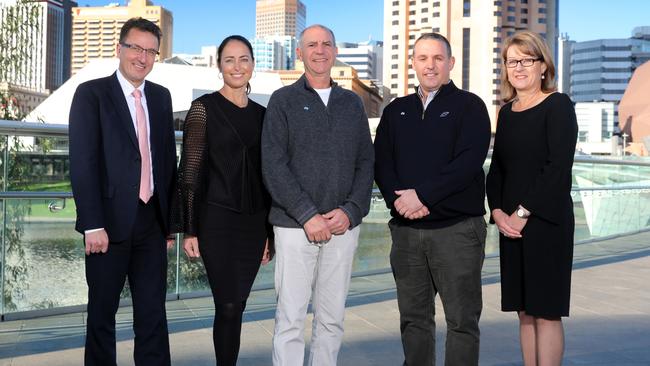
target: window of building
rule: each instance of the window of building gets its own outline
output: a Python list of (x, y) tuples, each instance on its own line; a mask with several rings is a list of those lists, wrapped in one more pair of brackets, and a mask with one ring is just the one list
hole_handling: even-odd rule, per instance
[(391, 74), (391, 78), (393, 79), (397, 79), (398, 78), (398, 74)]
[(422, 18), (421, 21), (421, 23), (427, 23), (428, 22), (428, 18)]
[(396, 89), (398, 86), (398, 84), (391, 84), (391, 88), (394, 89)]
[(528, 9), (526, 8), (521, 8), (521, 14), (528, 14)]
[(421, 13), (428, 13), (428, 8), (422, 8), (421, 11)]
[(411, 10), (410, 12), (409, 10), (409, 15), (415, 15), (416, 11), (415, 10)]
[(392, 4), (394, 6), (399, 6), (399, 1), (393, 1)]
[(409, 90), (416, 88), (414, 87), (416, 86), (412, 83), (409, 83), (408, 86)]
[(524, 4), (528, 4), (528, 0), (521, 0), (521, 3)]
[(494, 1), (494, 5), (497, 6), (502, 6), (502, 1)]
[(398, 45), (392, 45), (391, 48), (393, 50), (397, 50), (398, 49)]
[(399, 24), (398, 20), (394, 20), (393, 22), (392, 20), (392, 25), (398, 25)]
[(394, 54), (396, 55), (391, 55), (391, 59), (395, 60), (398, 59), (398, 55)]
[(440, 13), (439, 12), (435, 12), (431, 15), (435, 18), (436, 18), (440, 17)]
[(546, 24), (546, 18), (538, 18), (538, 23), (541, 24)]
[(392, 12), (393, 17), (394, 16), (398, 16), (399, 15), (399, 11), (396, 10)]
[(341, 70), (340, 72), (339, 70), (339, 76), (341, 77), (345, 76), (345, 71)]
[(500, 11), (495, 11), (493, 14), (493, 15), (498, 17), (502, 16), (502, 12)]
[(462, 89), (469, 90), (470, 72), (470, 28), (463, 28), (463, 41), (462, 59), (463, 63), (462, 68)]
[(432, 32), (440, 33), (438, 32), (440, 32), (440, 28), (436, 27), (437, 28), (432, 28)]
[(515, 19), (517, 19), (513, 16), (508, 16), (507, 19), (508, 22), (515, 22)]
[(392, 40), (398, 40), (399, 36), (397, 35), (392, 35)]
[(539, 0), (539, 3), (542, 4), (546, 4), (546, 0)]
[(526, 18), (521, 18), (521, 23), (524, 24), (528, 24), (528, 19)]
[(392, 64), (391, 67), (391, 69), (398, 69), (398, 64)]
[(433, 7), (438, 7), (440, 6), (440, 2), (438, 1), (432, 3)]
[(409, 5), (415, 5), (416, 1), (415, 0), (411, 0), (410, 2), (409, 0)]
[(414, 40), (415, 39), (415, 35), (414, 34), (410, 34), (408, 38), (410, 39), (408, 40)]
[(409, 25), (414, 25), (415, 24), (415, 20), (409, 20)]
[(540, 14), (546, 14), (546, 8), (540, 8), (538, 9)]
[(508, 12), (515, 12), (516, 10), (514, 6), (508, 6), (507, 9)]
[(471, 0), (463, 0), (463, 17), (469, 17), (471, 13)]

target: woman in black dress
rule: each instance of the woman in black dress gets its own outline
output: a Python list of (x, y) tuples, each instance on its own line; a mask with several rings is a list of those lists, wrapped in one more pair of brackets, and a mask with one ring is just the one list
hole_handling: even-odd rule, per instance
[(499, 112), (492, 160), (487, 180), (487, 194), (493, 220), (500, 232), (500, 248), (502, 303), (502, 311), (517, 311), (519, 315), (521, 348), (525, 365), (561, 365), (564, 346), (564, 338), (561, 317), (569, 315), (570, 284), (572, 263), (574, 226), (573, 205), (570, 195), (572, 182), (571, 173), (577, 136), (577, 124), (573, 104), (567, 95), (555, 92), (555, 70), (548, 46), (537, 33), (522, 30), (507, 40), (503, 48), (502, 96), (507, 103)]
[(250, 87), (249, 83), (254, 67), (253, 51), (250, 43), (242, 36), (229, 36), (218, 47), (218, 65), (225, 85), (217, 92), (204, 95), (193, 101), (184, 124), (183, 150), (179, 170), (180, 220), (184, 234), (183, 248), (189, 258), (202, 257), (212, 291), (215, 307), (213, 338), (217, 365), (235, 365), (239, 351), (242, 314), (261, 261), (265, 265), (269, 260), (267, 218), (270, 202), (261, 177), (260, 139), (265, 108), (248, 98)]

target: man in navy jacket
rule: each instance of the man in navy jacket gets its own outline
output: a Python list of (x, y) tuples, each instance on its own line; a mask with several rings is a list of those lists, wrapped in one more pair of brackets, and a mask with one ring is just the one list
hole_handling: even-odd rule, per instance
[(446, 365), (478, 365), (479, 343), (478, 323), (482, 307), (481, 278), (486, 232), (484, 201), (484, 173), (482, 168), (490, 142), (490, 120), (485, 105), (479, 97), (469, 92), (458, 89), (450, 79), (450, 72), (454, 65), (448, 40), (437, 33), (427, 33), (418, 38), (414, 46), (412, 65), (420, 84), (416, 93), (394, 100), (384, 109), (375, 140), (375, 179), (393, 216), (389, 224), (393, 242), (390, 258), (396, 284), (403, 345), (406, 365), (435, 365), (435, 345), (434, 298), (439, 293), (444, 307), (447, 324)]
[(86, 258), (86, 278), (88, 286), (88, 311), (85, 359), (85, 365), (116, 365), (115, 314), (119, 306), (120, 294), (127, 276), (133, 302), (135, 343), (134, 358), (136, 365), (170, 365), (167, 323), (165, 309), (167, 262), (166, 246), (171, 247), (173, 240), (165, 240), (168, 230), (168, 209), (176, 174), (176, 161), (171, 98), (168, 89), (143, 79), (152, 69), (159, 47), (161, 32), (157, 25), (143, 18), (132, 18), (122, 26), (117, 52), (120, 63), (118, 70), (110, 76), (85, 82), (77, 88), (71, 107), (69, 125), (71, 180), (77, 211), (76, 229), (84, 235)]

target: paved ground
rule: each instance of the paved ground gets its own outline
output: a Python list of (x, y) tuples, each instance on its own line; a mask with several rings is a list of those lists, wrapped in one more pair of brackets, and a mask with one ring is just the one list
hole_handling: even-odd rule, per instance
[[(565, 320), (567, 347), (564, 365), (612, 365), (633, 366), (650, 365), (650, 232), (575, 247), (571, 317)], [(391, 274), (353, 278), (346, 316), (346, 333), (338, 365), (362, 366), (369, 365), (401, 365), (402, 358), (394, 284)], [(9, 365), (81, 365), (83, 352), (84, 313), (77, 313), (33, 319), (0, 322), (0, 366)], [(169, 302), (167, 306), (169, 322), (173, 365), (214, 365), (211, 340), (212, 306), (210, 297)], [(481, 365), (521, 365), (515, 315), (499, 311), (498, 257), (486, 260), (484, 268), (484, 310), (481, 322)], [(252, 294), (245, 317), (239, 365), (271, 365), (270, 350), (273, 325), (274, 296), (272, 291), (258, 291)], [(118, 358), (121, 365), (132, 365), (132, 351), (131, 308), (125, 307), (118, 312)], [(437, 305), (438, 363), (442, 365), (445, 326), (441, 307)], [(307, 340), (311, 329), (308, 325), (306, 334)]]

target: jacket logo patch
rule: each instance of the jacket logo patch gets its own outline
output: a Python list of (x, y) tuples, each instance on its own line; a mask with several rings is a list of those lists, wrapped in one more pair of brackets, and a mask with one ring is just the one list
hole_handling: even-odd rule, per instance
[(442, 118), (446, 117), (448, 116), (450, 112), (446, 111), (440, 114), (441, 119)]
[(309, 108), (308, 106), (304, 106), (303, 108), (306, 112), (307, 110), (308, 112)]
[(406, 113), (405, 112), (401, 112), (400, 115), (404, 116)]

